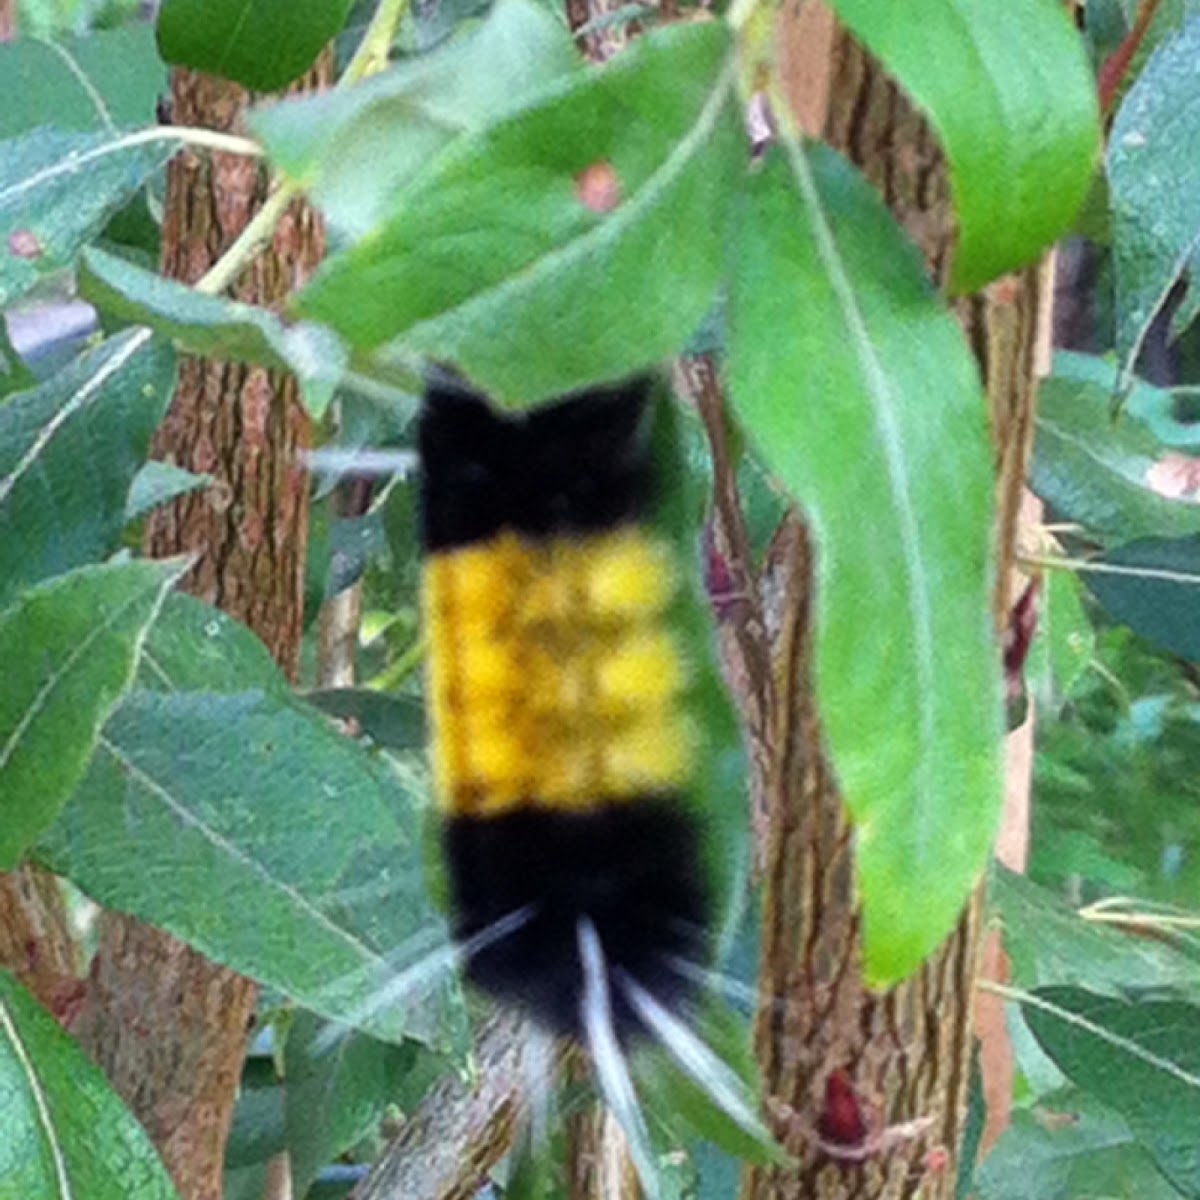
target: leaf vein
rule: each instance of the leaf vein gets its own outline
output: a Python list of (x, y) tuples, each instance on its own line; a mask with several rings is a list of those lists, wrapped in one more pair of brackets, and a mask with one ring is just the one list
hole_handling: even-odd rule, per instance
[(20, 478), (36, 464), (43, 450), (67, 422), (89, 402), (97, 391), (143, 346), (151, 340), (152, 332), (148, 327), (133, 333), (125, 347), (117, 351), (54, 415), (41, 429), (28, 449), (7, 476), (0, 480), (0, 504), (4, 503)]
[(142, 592), (130, 596), (127, 600), (97, 623), (44, 682), (17, 723), (0, 753), (0, 772), (6, 767), (32, 722), (45, 707), (51, 695), (63, 679), (98, 638), (109, 631), (124, 616), (127, 611), (142, 599)]
[[(906, 572), (906, 584), (915, 648), (915, 691), (918, 711), (919, 749), (915, 795), (923, 798), (937, 794), (930, 776), (937, 749), (937, 721), (934, 708), (937, 691), (933, 667), (934, 643), (930, 614), (931, 589), (924, 565), (920, 535), (894, 394), (873, 342), (807, 160), (795, 137), (782, 138), (788, 162), (805, 204), (818, 254), (826, 270), (850, 335), (859, 349), (858, 357), (873, 404), (874, 415), (894, 499)], [(930, 804), (917, 805), (914, 837), (918, 858), (925, 858), (931, 849)]]
[(362, 960), (369, 965), (387, 967), (387, 960), (330, 918), (294, 886), (276, 877), (262, 864), (204, 822), (186, 807), (178, 802), (168, 789), (102, 734), (98, 742), (110, 754), (153, 795), (163, 802), (170, 811), (193, 828), (211, 845), (282, 893), (310, 918), (354, 949)]
[(413, 325), (398, 338), (400, 342), (410, 339), (424, 328), (435, 327), (451, 316), (504, 299), (510, 293), (519, 291), (547, 274), (554, 274), (576, 259), (587, 257), (599, 243), (623, 230), (659, 202), (667, 188), (671, 186), (715, 128), (726, 105), (736, 73), (736, 56), (731, 55), (718, 77), (717, 81), (688, 132), (630, 198), (616, 209), (608, 220), (599, 222), (581, 235), (546, 253), (494, 285), (481, 289), (460, 303)]
[(22, 1069), (27, 1078), (37, 1111), (53, 1161), (60, 1200), (72, 1200), (74, 1194), (64, 1158), (56, 1134), (48, 1103), (39, 1078), (18, 1031), (4, 1003), (0, 1001), (0, 1024), (12, 1047)]

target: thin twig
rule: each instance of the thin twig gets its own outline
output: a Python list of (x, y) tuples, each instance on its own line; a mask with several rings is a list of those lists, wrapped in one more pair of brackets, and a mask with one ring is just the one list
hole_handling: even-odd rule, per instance
[(1103, 63), (1098, 73), (1097, 84), (1101, 112), (1106, 117), (1110, 114), (1133, 61), (1151, 25), (1159, 7), (1159, 0), (1141, 0), (1133, 27), (1122, 41)]
[(749, 684), (761, 717), (767, 712), (771, 674), (765, 627), (753, 564), (753, 555), (740, 497), (736, 467), (729, 444), (723, 392), (713, 363), (706, 355), (681, 361), (680, 367), (706, 432), (713, 469), (713, 500), (718, 548), (725, 561), (732, 589), (741, 610), (731, 622)]
[(1138, 578), (1153, 579), (1190, 585), (1200, 585), (1200, 575), (1175, 571), (1165, 568), (1139, 567), (1058, 556), (1020, 555), (1017, 559), (1022, 565), (1089, 573), (1106, 574)]
[(409, 0), (381, 0), (372, 18), (364, 37), (338, 83), (339, 89), (351, 86), (362, 79), (378, 73), (388, 66), (390, 59), (390, 47), (401, 22), (408, 9)]
[(1085, 919), (1094, 923), (1120, 925), (1144, 929), (1159, 929), (1166, 931), (1179, 929), (1186, 930), (1200, 930), (1200, 916), (1173, 916), (1162, 914), (1108, 912), (1090, 912), (1081, 909), (1079, 915)]
[(215, 296), (224, 292), (237, 278), (253, 259), (272, 239), (275, 229), (287, 208), (301, 192), (299, 185), (284, 179), (276, 185), (275, 189), (228, 249), (196, 283), (193, 288), (201, 294)]
[[(254, 258), (270, 241), (279, 222), (290, 205), (304, 190), (298, 182), (279, 177), (273, 184), (269, 198), (227, 250), (195, 285), (195, 290), (206, 295), (220, 295), (231, 285)], [(388, 66), (390, 46), (400, 22), (407, 11), (409, 0), (381, 0), (361, 42), (335, 89), (344, 90), (360, 80), (380, 71)], [(251, 142), (259, 155), (263, 151)]]

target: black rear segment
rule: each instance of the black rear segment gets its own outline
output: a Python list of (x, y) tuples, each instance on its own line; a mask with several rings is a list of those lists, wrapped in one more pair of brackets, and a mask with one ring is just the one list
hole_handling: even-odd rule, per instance
[[(473, 982), (500, 1001), (519, 1006), (552, 1032), (579, 1037), (583, 977), (576, 930), (581, 916), (593, 922), (610, 969), (621, 969), (667, 1006), (674, 1007), (694, 990), (674, 960), (708, 962), (709, 898), (698, 858), (697, 835), (691, 818), (676, 797), (653, 797), (619, 802), (585, 812), (555, 812), (532, 808), (486, 819), (459, 818), (446, 821), (444, 836), (455, 896), (456, 937), (463, 941), (526, 907), (532, 914), (527, 922), (472, 956), (466, 970)], [(613, 998), (617, 1028), (624, 1039), (637, 1032), (638, 1023), (614, 985)]]

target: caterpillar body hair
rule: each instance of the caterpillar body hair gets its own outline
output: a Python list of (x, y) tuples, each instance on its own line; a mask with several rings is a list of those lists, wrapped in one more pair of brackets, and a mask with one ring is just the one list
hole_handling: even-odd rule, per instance
[(521, 1008), (548, 1031), (587, 1042), (597, 962), (605, 963), (604, 994), (618, 1045), (654, 1034), (646, 1015), (685, 1006), (698, 986), (677, 963), (710, 961), (719, 888), (713, 886), (704, 798), (711, 752), (697, 689), (711, 682), (711, 666), (699, 663), (678, 614), (695, 601), (685, 551), (667, 533), (659, 515), (671, 503), (655, 444), (666, 406), (647, 379), (582, 392), (528, 412), (503, 414), (467, 387), (440, 379), (428, 387), (420, 422), (423, 600), (428, 641), (432, 752), (456, 938), (461, 945), (517, 912), (524, 916), (514, 929), (469, 956), (467, 977), (500, 1002)]

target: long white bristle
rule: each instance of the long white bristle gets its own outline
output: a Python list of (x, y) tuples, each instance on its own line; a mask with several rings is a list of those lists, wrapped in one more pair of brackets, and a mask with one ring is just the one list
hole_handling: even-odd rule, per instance
[(577, 936), (584, 982), (581, 1010), (584, 1032), (602, 1096), (626, 1135), (632, 1160), (648, 1200), (658, 1200), (660, 1190), (648, 1134), (625, 1058), (616, 1033), (606, 967), (602, 948), (593, 923), (585, 917), (578, 921)]
[(525, 924), (533, 914), (533, 906), (526, 906), (501, 918), (461, 943), (446, 943), (423, 955), (409, 966), (396, 972), (378, 989), (350, 1012), (345, 1023), (331, 1024), (317, 1038), (315, 1048), (318, 1054), (326, 1052), (356, 1028), (409, 995), (424, 991), (442, 975), (467, 961), (475, 954), (507, 936)]
[(753, 1099), (748, 1088), (738, 1076), (687, 1024), (672, 1013), (634, 979), (622, 973), (619, 982), (632, 1008), (647, 1028), (683, 1069), (735, 1123), (757, 1140), (772, 1141), (771, 1136), (755, 1112)]
[(678, 955), (669, 955), (666, 960), (672, 971), (682, 978), (714, 992), (720, 993), (733, 1004), (740, 1005), (751, 1011), (761, 1007), (768, 1007), (772, 1012), (787, 1013), (800, 1007), (797, 1002), (783, 998), (772, 999), (763, 1004), (759, 989), (720, 971), (700, 965)]

